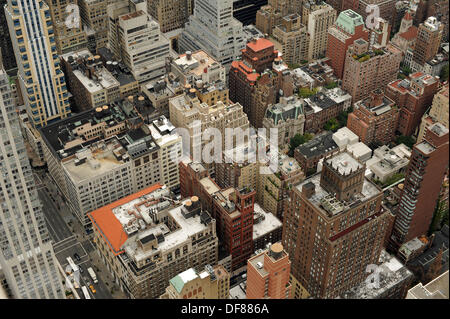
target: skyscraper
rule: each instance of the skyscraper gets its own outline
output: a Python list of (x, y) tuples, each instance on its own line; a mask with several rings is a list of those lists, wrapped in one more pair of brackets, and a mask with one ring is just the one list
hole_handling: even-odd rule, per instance
[(449, 134), (449, 130), (440, 123), (435, 123), (426, 130), (423, 141), (414, 146), (406, 175), (402, 194), (399, 202), (398, 209), (390, 243), (391, 249), (395, 250), (402, 244), (416, 237), (426, 234), (432, 221), (433, 213), (437, 203), (439, 196), (443, 179), (448, 167)]
[(9, 28), (18, 67), (18, 77), (26, 108), (29, 118), (35, 127), (41, 127), (60, 119), (68, 117), (71, 113), (65, 79), (60, 65), (51, 17), (48, 5), (41, 0), (29, 0), (19, 1), (9, 0), (5, 9)]
[(9, 34), (7, 21), (6, 19), (4, 7), (6, 4), (6, 0), (0, 0), (0, 34), (2, 35), (0, 38), (0, 58), (3, 62), (4, 67), (6, 71), (14, 70), (17, 66), (12, 46), (11, 41)]
[(7, 76), (0, 64), (0, 201), (0, 265), (14, 297), (20, 299), (36, 298), (45, 299), (64, 298), (64, 292), (60, 276), (55, 265), (56, 261), (41, 209), (41, 205), (39, 200), (21, 132), (18, 118), (13, 102)]

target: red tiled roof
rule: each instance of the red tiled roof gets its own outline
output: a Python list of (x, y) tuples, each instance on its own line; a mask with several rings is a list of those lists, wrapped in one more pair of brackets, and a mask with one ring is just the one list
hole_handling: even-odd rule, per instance
[(88, 214), (89, 218), (97, 229), (114, 254), (115, 255), (119, 255), (124, 252), (121, 248), (128, 238), (120, 222), (113, 213), (113, 209), (149, 193), (161, 188), (162, 186), (158, 183), (126, 197), (98, 209)]
[(418, 28), (414, 26), (412, 26), (405, 32), (400, 34), (399, 36), (409, 41), (410, 40), (417, 38), (418, 30)]
[(250, 41), (252, 42), (247, 43), (247, 47), (248, 47), (255, 52), (258, 52), (274, 46), (274, 44), (270, 41), (264, 38), (259, 38), (254, 42)]

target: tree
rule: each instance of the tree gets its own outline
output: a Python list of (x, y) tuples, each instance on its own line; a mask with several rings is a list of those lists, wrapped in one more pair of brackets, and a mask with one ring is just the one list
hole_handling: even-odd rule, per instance
[(300, 88), (298, 94), (300, 98), (307, 98), (316, 94), (317, 92), (317, 88), (313, 88), (311, 91), (309, 88)]
[(411, 148), (413, 147), (415, 143), (415, 139), (411, 136), (406, 136), (402, 135), (398, 137), (397, 136), (396, 142), (397, 146), (399, 144), (404, 144), (408, 147)]
[(303, 134), (305, 135), (297, 134), (292, 138), (290, 139), (289, 152), (289, 156), (293, 156), (293, 153), (296, 148), (301, 145), (307, 142), (312, 139), (312, 135), (307, 133)]
[(442, 82), (448, 81), (449, 79), (449, 64), (446, 64), (441, 70), (440, 75), (439, 75)]
[(330, 89), (336, 88), (338, 86), (337, 82), (331, 82), (327, 84), (326, 83), (325, 88)]
[(336, 118), (332, 118), (323, 126), (324, 130), (336, 132), (340, 127), (340, 125), (337, 119)]

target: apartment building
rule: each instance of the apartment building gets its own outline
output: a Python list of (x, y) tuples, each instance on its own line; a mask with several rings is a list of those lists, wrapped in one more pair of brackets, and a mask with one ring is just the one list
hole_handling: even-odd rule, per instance
[(193, 268), (191, 268), (181, 273), (170, 279), (166, 292), (159, 298), (164, 299), (229, 299), (230, 281), (230, 275), (223, 266), (217, 265), (213, 267), (210, 265), (206, 265), (204, 270), (198, 271)]
[(305, 1), (303, 5), (302, 18), (303, 24), (307, 26), (307, 31), (309, 35), (308, 61), (319, 59), (326, 56), (328, 37), (328, 29), (334, 24), (337, 17), (336, 10), (331, 6), (323, 1), (309, 0), (311, 1)]
[(439, 91), (434, 95), (432, 105), (428, 114), (423, 116), (418, 137), (417, 142), (422, 142), (426, 127), (427, 128), (436, 122), (440, 123), (447, 128), (449, 128), (449, 85), (447, 84)]
[(387, 97), (393, 100), (399, 109), (398, 130), (401, 134), (409, 136), (417, 133), (419, 128), (422, 117), (431, 105), (433, 100), (433, 97), (437, 91), (439, 86), (439, 78), (420, 72), (412, 73), (407, 79), (393, 81), (388, 84), (385, 91)]
[(290, 6), (289, 0), (268, 0), (267, 4), (262, 6), (256, 13), (256, 17), (255, 26), (259, 30), (264, 34), (272, 35), (272, 31), (277, 25), (281, 24), (281, 20), (286, 16), (291, 13), (300, 13), (300, 8), (296, 8), (297, 12), (292, 12)]
[(358, 135), (362, 142), (368, 145), (375, 143), (381, 145), (388, 144), (395, 139), (395, 133), (397, 129), (399, 114), (399, 110), (394, 101), (388, 98), (380, 88), (370, 93), (370, 96), (359, 101), (354, 104), (354, 111), (348, 115), (347, 127), (357, 135)]
[(298, 14), (291, 14), (281, 18), (281, 23), (275, 26), (273, 30), (273, 38), (282, 45), (283, 60), (288, 64), (301, 64), (301, 62), (308, 59), (309, 40), (309, 35), (307, 31), (307, 27), (301, 23), (301, 16)]
[(165, 33), (173, 31), (177, 29), (183, 28), (185, 23), (188, 21), (189, 16), (193, 14), (194, 0), (146, 0), (148, 8), (148, 13), (160, 24), (161, 32)]
[(293, 276), (314, 298), (335, 298), (364, 281), (368, 275), (365, 268), (370, 264), (375, 264), (378, 260), (386, 238), (392, 224), (393, 216), (382, 206), (383, 192), (364, 177), (366, 168), (364, 164), (355, 159), (347, 151), (324, 159), (322, 172), (307, 179), (292, 189), (290, 205), (285, 212), (283, 227), (283, 247), (292, 259), (291, 272)]
[(278, 242), (273, 244), (265, 251), (250, 258), (247, 265), (247, 282), (246, 293), (247, 299), (290, 299), (291, 287), (289, 282), (291, 263), (289, 256), (281, 243)]
[(381, 146), (374, 150), (374, 154), (372, 158), (368, 160), (366, 164), (368, 169), (370, 169), (373, 174), (373, 179), (380, 182), (384, 183), (389, 178), (395, 174), (400, 173), (404, 173), (408, 165), (411, 154), (411, 150), (405, 144), (400, 144), (392, 148), (386, 145)]
[(352, 96), (354, 102), (358, 101), (367, 97), (370, 93), (376, 89), (383, 89), (389, 83), (397, 78), (397, 74), (402, 58), (402, 52), (392, 46), (381, 47), (374, 45), (372, 50), (369, 50), (369, 43), (362, 39), (358, 39), (348, 48), (345, 63), (342, 88)]
[(89, 34), (92, 34), (91, 38), (94, 42), (94, 45), (96, 49), (104, 47), (107, 47), (108, 41), (108, 22), (107, 7), (109, 0), (79, 0), (78, 2), (80, 15), (83, 25), (87, 27), (88, 43), (89, 41)]
[(133, 299), (154, 299), (162, 295), (173, 277), (193, 267), (201, 269), (208, 265), (216, 265), (218, 258), (218, 244), (215, 221), (207, 211), (203, 210), (197, 198), (184, 199), (180, 202), (174, 202), (170, 197), (170, 192), (167, 187), (156, 184), (89, 213), (89, 217), (93, 225), (96, 248), (114, 279), (126, 295)]

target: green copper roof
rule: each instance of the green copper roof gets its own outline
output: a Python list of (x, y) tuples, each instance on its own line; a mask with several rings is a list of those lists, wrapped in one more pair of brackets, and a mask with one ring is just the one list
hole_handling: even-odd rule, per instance
[(183, 288), (186, 283), (197, 278), (197, 274), (193, 268), (191, 268), (181, 273), (169, 280), (169, 281), (176, 290), (180, 294)]
[(350, 9), (349, 9), (340, 13), (335, 23), (336, 25), (348, 33), (353, 34), (355, 33), (355, 27), (364, 24), (364, 22), (362, 16)]
[(181, 277), (177, 275), (171, 279), (170, 278), (170, 282), (174, 288), (175, 288), (178, 293), (180, 293), (184, 286), (184, 282), (181, 278)]

